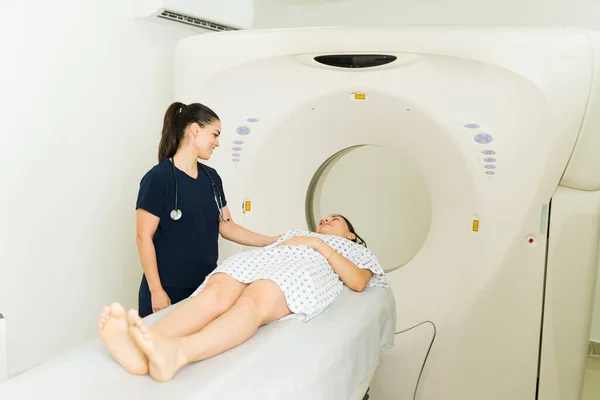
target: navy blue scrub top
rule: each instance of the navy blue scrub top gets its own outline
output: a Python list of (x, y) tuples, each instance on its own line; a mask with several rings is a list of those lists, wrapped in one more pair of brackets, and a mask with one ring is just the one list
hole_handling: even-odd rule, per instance
[[(160, 280), (163, 287), (186, 288), (197, 288), (217, 265), (218, 253), (219, 211), (213, 195), (211, 182), (199, 162), (197, 179), (193, 178), (175, 167), (179, 187), (178, 194), (178, 207), (182, 212), (182, 217), (176, 221), (170, 219), (170, 212), (175, 208), (175, 183), (171, 160), (165, 159), (145, 174), (141, 181), (137, 200), (136, 209), (141, 208), (160, 218), (160, 222), (153, 238)], [(215, 169), (204, 166), (220, 190), (223, 207), (227, 204), (221, 179)]]

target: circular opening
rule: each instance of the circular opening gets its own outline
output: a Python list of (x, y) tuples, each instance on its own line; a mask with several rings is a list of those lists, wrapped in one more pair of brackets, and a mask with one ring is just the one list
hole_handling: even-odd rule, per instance
[(384, 269), (389, 272), (402, 266), (412, 259), (422, 247), (428, 234), (432, 216), (431, 199), (425, 180), (415, 166), (407, 159), (386, 148), (368, 145), (362, 145), (345, 149), (332, 156), (322, 165), (312, 179), (307, 196), (306, 211), (307, 222), (310, 229), (314, 230), (322, 217), (331, 214), (342, 214), (352, 223), (357, 232), (366, 242), (368, 248), (374, 252)]

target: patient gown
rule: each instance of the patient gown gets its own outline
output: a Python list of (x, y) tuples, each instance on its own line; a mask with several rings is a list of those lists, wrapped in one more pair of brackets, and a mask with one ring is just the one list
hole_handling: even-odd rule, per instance
[(279, 286), (294, 317), (306, 322), (324, 311), (343, 290), (343, 283), (324, 256), (309, 246), (279, 246), (279, 244), (295, 236), (308, 236), (320, 238), (341, 255), (345, 257), (360, 268), (372, 270), (373, 275), (367, 286), (387, 287), (388, 284), (383, 270), (374, 254), (370, 250), (343, 237), (318, 234), (304, 230), (293, 230), (287, 232), (273, 244), (231, 256), (215, 269), (192, 295), (192, 297), (201, 291), (210, 277), (217, 272), (225, 273), (242, 283), (249, 283), (261, 279), (272, 280)]

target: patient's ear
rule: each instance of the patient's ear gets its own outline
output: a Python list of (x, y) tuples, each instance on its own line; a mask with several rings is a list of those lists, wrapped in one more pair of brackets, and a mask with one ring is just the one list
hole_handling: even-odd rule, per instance
[(350, 233), (348, 237), (349, 240), (354, 240), (356, 239), (356, 235), (352, 233)]

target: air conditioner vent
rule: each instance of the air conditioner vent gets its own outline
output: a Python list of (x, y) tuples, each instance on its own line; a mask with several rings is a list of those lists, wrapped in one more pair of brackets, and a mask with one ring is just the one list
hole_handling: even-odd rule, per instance
[(218, 24), (212, 22), (199, 19), (187, 16), (171, 11), (167, 10), (163, 10), (157, 17), (169, 20), (194, 26), (215, 31), (233, 31), (237, 29)]

